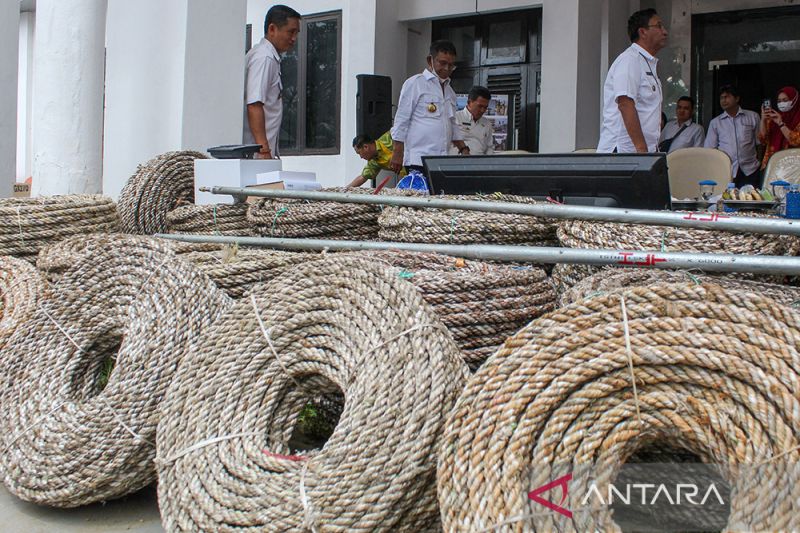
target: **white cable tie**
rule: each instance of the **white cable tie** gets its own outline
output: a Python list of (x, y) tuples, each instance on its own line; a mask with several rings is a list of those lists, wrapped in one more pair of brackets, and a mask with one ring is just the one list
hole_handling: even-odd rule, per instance
[(264, 433), (256, 432), (245, 432), (241, 433), (215, 437), (203, 440), (196, 443), (165, 459), (156, 458), (155, 463), (162, 465), (168, 465), (195, 451), (211, 445), (235, 439), (256, 436), (262, 436)]
[(104, 397), (100, 398), (103, 402), (111, 411), (118, 423), (126, 430), (136, 439), (144, 442), (154, 448), (156, 447), (156, 444), (147, 439), (133, 431), (123, 420), (119, 414)]
[(306, 461), (301, 472), (300, 478), (299, 489), (301, 501), (304, 513), (304, 526), (310, 529), (312, 533), (317, 533), (317, 530), (315, 526), (316, 521), (311, 504), (305, 489), (305, 476), (308, 469), (309, 462)]
[(633, 354), (631, 346), (630, 333), (626, 304), (624, 296), (620, 295), (621, 305), (626, 351), (633, 392), (637, 418), (640, 426), (643, 426), (640, 410), (636, 381), (634, 371), (633, 358)]
[(295, 384), (298, 389), (303, 390), (304, 388), (294, 377), (289, 371), (287, 367), (285, 366), (273, 344), (270, 333), (272, 328), (267, 329), (260, 315), (255, 298), (255, 296), (251, 291), (250, 298), (258, 324), (264, 337), (276, 360), (286, 374)]
[(53, 318), (41, 304), (39, 304), (38, 307), (45, 315), (67, 338), (81, 353), (88, 354), (85, 350), (79, 346), (64, 328)]
[(5, 454), (18, 439), (25, 434), (38, 425), (53, 413), (67, 403), (67, 399), (57, 405), (52, 409), (37, 420), (29, 425), (14, 437), (7, 445), (4, 449), (2, 453)]

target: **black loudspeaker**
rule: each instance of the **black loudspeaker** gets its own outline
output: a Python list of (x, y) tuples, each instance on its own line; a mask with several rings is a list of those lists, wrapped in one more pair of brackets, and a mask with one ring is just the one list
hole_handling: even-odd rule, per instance
[(377, 139), (392, 127), (392, 116), (391, 112), (392, 102), (392, 79), (387, 76), (363, 74), (356, 75), (358, 84), (357, 93), (356, 121), (357, 135), (367, 134), (371, 139)]

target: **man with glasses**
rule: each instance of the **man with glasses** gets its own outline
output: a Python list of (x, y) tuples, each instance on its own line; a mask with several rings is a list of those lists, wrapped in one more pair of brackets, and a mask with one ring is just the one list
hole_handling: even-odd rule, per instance
[(469, 154), (469, 150), (456, 123), (456, 95), (450, 85), (450, 76), (456, 68), (456, 49), (452, 42), (443, 40), (432, 42), (427, 60), (427, 68), (421, 73), (413, 76), (406, 80), (402, 87), (393, 126), (391, 130), (394, 151), (390, 164), (392, 170), (398, 172), (405, 166), (409, 171), (416, 170), (423, 173), (422, 156), (447, 155), (451, 144), (455, 145), (460, 154)]
[[(393, 153), (393, 144), (390, 132), (386, 131), (381, 137), (376, 140), (372, 140), (366, 135), (362, 134), (355, 137), (353, 141), (353, 146), (358, 156), (368, 162), (360, 174), (347, 187), (359, 187), (369, 180), (375, 179), (381, 170), (391, 170), (390, 164)], [(405, 169), (401, 169), (398, 173), (399, 178), (406, 175)]]
[(662, 88), (656, 70), (657, 60), (655, 56), (666, 44), (668, 33), (656, 11), (651, 8), (634, 13), (628, 20), (628, 32), (632, 44), (614, 62), (609, 70), (604, 87), (604, 101), (603, 118), (597, 152), (610, 153), (656, 152), (659, 140), (661, 109), (663, 97)]

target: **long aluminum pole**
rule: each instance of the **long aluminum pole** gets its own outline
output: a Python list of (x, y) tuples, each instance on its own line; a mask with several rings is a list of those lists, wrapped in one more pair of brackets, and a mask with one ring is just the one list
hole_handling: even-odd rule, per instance
[(779, 234), (800, 236), (800, 221), (775, 218), (733, 217), (720, 213), (696, 212), (676, 212), (552, 204), (547, 203), (527, 204), (444, 199), (435, 196), (415, 197), (308, 191), (269, 190), (226, 187), (200, 188), (213, 194), (228, 195), (240, 198), (249, 196), (349, 203), (370, 204), (426, 208), (450, 209), (526, 215), (547, 218), (584, 220), (694, 228), (698, 229), (765, 234)]
[(385, 242), (270, 238), (255, 237), (158, 234), (157, 237), (185, 242), (204, 243), (233, 244), (291, 250), (320, 250), (343, 251), (376, 250), (401, 250), (434, 253), (473, 259), (549, 264), (564, 263), (602, 266), (606, 265), (666, 269), (699, 270), (715, 272), (742, 272), (760, 274), (800, 275), (800, 257), (715, 254), (606, 250), (518, 246), (484, 245), (455, 245)]

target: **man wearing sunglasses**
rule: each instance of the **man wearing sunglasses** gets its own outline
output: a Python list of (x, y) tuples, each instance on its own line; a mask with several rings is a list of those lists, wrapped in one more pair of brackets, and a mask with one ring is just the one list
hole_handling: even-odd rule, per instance
[(452, 42), (443, 40), (432, 42), (427, 60), (427, 67), (422, 73), (412, 76), (403, 84), (391, 133), (394, 151), (390, 164), (393, 171), (398, 172), (403, 168), (423, 172), (422, 156), (447, 155), (451, 144), (456, 146), (460, 154), (469, 154), (469, 150), (456, 123), (456, 95), (450, 85), (450, 76), (456, 68), (456, 49)]

